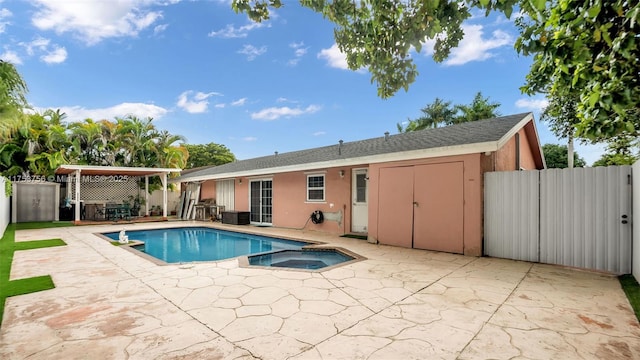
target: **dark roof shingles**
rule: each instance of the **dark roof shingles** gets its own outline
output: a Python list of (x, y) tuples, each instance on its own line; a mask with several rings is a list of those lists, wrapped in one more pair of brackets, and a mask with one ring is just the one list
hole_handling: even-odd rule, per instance
[(342, 159), (347, 159), (406, 151), (419, 150), (497, 141), (507, 133), (530, 113), (523, 113), (466, 123), (444, 127), (391, 135), (386, 140), (384, 136), (375, 138), (350, 142), (315, 148), (237, 161), (218, 166), (214, 166), (191, 172), (177, 179), (181, 181), (187, 181), (191, 178), (220, 174), (303, 164)]

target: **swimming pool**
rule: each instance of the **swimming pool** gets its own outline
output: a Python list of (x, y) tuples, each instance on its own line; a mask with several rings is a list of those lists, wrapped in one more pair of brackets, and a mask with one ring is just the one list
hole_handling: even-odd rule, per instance
[[(223, 260), (240, 256), (274, 252), (284, 250), (298, 250), (310, 243), (299, 241), (280, 239), (264, 236), (241, 233), (204, 227), (184, 227), (178, 228), (126, 231), (129, 240), (135, 240), (144, 241), (143, 245), (131, 246), (135, 249), (168, 263)], [(101, 234), (111, 239), (117, 241), (119, 237), (119, 231)]]

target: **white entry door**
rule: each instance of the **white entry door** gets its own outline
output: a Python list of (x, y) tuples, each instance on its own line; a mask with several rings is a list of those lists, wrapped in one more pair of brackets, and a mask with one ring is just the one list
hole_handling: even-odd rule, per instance
[(368, 231), (368, 169), (353, 169), (352, 178), (352, 212), (351, 231), (353, 232), (364, 233)]

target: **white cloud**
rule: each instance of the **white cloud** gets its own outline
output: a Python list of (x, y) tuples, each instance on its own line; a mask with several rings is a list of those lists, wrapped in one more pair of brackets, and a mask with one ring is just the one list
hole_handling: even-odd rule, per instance
[(208, 109), (208, 103), (207, 99), (211, 96), (219, 96), (222, 94), (215, 92), (204, 93), (202, 92), (195, 92), (191, 90), (187, 90), (180, 94), (176, 105), (189, 113), (205, 113)]
[(8, 50), (1, 54), (0, 55), (0, 59), (11, 63), (15, 65), (19, 65), (22, 64), (22, 60), (16, 52), (9, 50)]
[(209, 37), (232, 38), (246, 38), (249, 32), (255, 29), (257, 29), (265, 26), (270, 27), (268, 24), (262, 23), (251, 22), (251, 23), (237, 28), (230, 24), (226, 25), (225, 28), (218, 31), (213, 31), (208, 34)]
[(52, 44), (50, 39), (40, 37), (36, 37), (35, 39), (29, 42), (20, 42), (19, 45), (23, 47), (27, 55), (30, 56), (39, 55), (40, 60), (49, 64), (57, 64), (66, 61), (68, 54), (66, 48), (56, 44)]
[(267, 108), (251, 114), (251, 118), (257, 120), (266, 120), (268, 121), (275, 120), (281, 117), (291, 117), (314, 113), (320, 110), (322, 107), (315, 105), (310, 105), (305, 108), (301, 108), (277, 107), (273, 107)]
[(163, 24), (155, 26), (153, 30), (155, 36), (163, 32), (168, 28), (169, 24)]
[(143, 30), (149, 27), (155, 22), (163, 17), (160, 11), (151, 11), (146, 8), (152, 3), (148, 0), (106, 1), (70, 1), (48, 0), (33, 0), (34, 4), (38, 9), (32, 18), (32, 22), (39, 30), (52, 30), (59, 34), (72, 33), (89, 45), (93, 45), (105, 39), (115, 37), (131, 37), (136, 36)]
[[(342, 69), (346, 70), (350, 70), (347, 63), (346, 55), (341, 52), (336, 43), (327, 49), (323, 49), (316, 55), (320, 59), (324, 59), (327, 61), (327, 65), (334, 68)], [(355, 71), (361, 73), (367, 72), (365, 68), (361, 68)]]
[(151, 104), (141, 103), (123, 103), (106, 108), (88, 109), (80, 106), (64, 107), (50, 107), (55, 109), (59, 109), (67, 115), (67, 121), (71, 122), (76, 121), (82, 121), (88, 118), (95, 120), (99, 120), (106, 119), (110, 120), (116, 117), (123, 117), (127, 115), (132, 115), (143, 118), (150, 117), (154, 118), (156, 120), (165, 115), (168, 111), (167, 109)]
[(50, 64), (56, 64), (64, 62), (67, 58), (67, 52), (65, 48), (63, 47), (59, 47), (55, 46), (53, 50), (49, 51), (44, 55), (43, 55), (39, 58), (44, 62)]
[(217, 108), (224, 108), (226, 105), (223, 103), (218, 103), (220, 104), (215, 104), (214, 107)]
[(243, 141), (252, 142), (257, 140), (257, 137), (247, 136), (248, 137), (243, 137), (242, 139)]
[(483, 39), (483, 25), (462, 25), (463, 30), (465, 35), (456, 48), (452, 49), (450, 56), (444, 63), (447, 66), (462, 65), (472, 61), (484, 61), (496, 55), (490, 51), (501, 47), (513, 44), (514, 40), (511, 35), (501, 30), (497, 30), (493, 31), (491, 37), (487, 39)]
[(346, 55), (342, 53), (339, 49), (337, 44), (333, 44), (330, 48), (326, 49), (322, 49), (317, 56), (320, 59), (325, 59), (330, 67), (348, 70), (349, 68), (346, 59)]
[(244, 45), (242, 49), (237, 52), (239, 53), (247, 56), (247, 60), (250, 61), (254, 60), (257, 56), (259, 56), (263, 54), (267, 51), (267, 47), (265, 46), (258, 48), (252, 45)]
[(19, 43), (24, 47), (26, 51), (29, 56), (33, 56), (35, 54), (36, 50), (42, 51), (46, 51), (46, 50), (50, 43), (50, 41), (51, 40), (40, 37), (39, 37), (34, 40), (30, 42), (23, 42)]
[(293, 103), (298, 103), (298, 101), (289, 99), (284, 97), (280, 97), (276, 99), (276, 102), (280, 103), (284, 102)]
[(294, 58), (288, 61), (288, 65), (295, 66), (308, 51), (308, 47), (304, 47), (304, 43), (302, 42), (298, 42), (300, 43), (292, 43), (288, 46), (294, 49)]
[(233, 106), (242, 106), (246, 104), (247, 98), (245, 97), (232, 102), (231, 103), (230, 105)]
[(548, 100), (546, 99), (518, 99), (515, 104), (516, 107), (528, 110), (535, 111), (543, 111), (548, 105)]
[(314, 132), (313, 135), (314, 136), (321, 136), (326, 134), (326, 132), (324, 131), (316, 131), (318, 132)]
[(13, 15), (11, 11), (5, 8), (1, 8), (0, 11), (0, 34), (4, 32), (6, 28), (6, 26), (10, 24), (10, 22), (6, 21), (5, 20), (5, 19), (10, 17)]

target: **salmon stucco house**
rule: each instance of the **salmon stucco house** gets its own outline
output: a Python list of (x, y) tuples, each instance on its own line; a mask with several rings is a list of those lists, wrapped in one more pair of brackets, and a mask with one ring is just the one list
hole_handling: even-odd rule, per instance
[[(213, 199), (227, 210), (249, 211), (250, 224), (321, 231), (335, 234), (356, 233), (366, 234), (369, 242), (413, 248), (433, 250), (476, 256), (482, 256), (483, 232), (483, 173), (493, 171), (544, 169), (545, 165), (533, 116), (530, 112), (443, 127), (393, 135), (351, 142), (340, 142), (334, 145), (249, 159), (189, 172), (173, 181), (199, 185), (199, 199)], [(322, 220), (316, 211), (322, 212)]]

